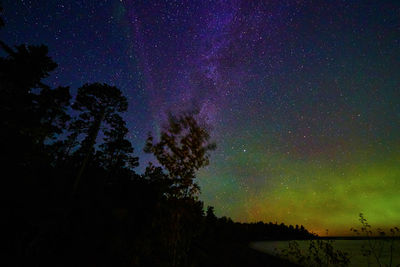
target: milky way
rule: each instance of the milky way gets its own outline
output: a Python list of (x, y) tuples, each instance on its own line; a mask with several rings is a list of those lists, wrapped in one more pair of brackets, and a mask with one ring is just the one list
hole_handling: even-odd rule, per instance
[(73, 92), (85, 82), (106, 82), (117, 86), (129, 97), (130, 108), (126, 116), (130, 130), (130, 137), (141, 159), (141, 170), (151, 158), (141, 152), (148, 131), (158, 132), (167, 111), (178, 111), (197, 107), (212, 129), (212, 136), (218, 147), (212, 156), (211, 164), (197, 175), (205, 205), (214, 205), (218, 216), (229, 216), (238, 221), (272, 221), (303, 225), (319, 234), (328, 229), (334, 234), (347, 234), (349, 228), (357, 225), (358, 212), (363, 212), (373, 225), (385, 227), (400, 224), (400, 75), (400, 3), (396, 1), (130, 1), (20, 1), (4, 2), (5, 27), (1, 30), (1, 39), (10, 44), (46, 44), (59, 67), (47, 82), (52, 85), (70, 85)]

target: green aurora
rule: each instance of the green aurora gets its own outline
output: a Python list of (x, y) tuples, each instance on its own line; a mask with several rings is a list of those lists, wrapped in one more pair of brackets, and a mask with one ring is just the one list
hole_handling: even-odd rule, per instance
[(200, 183), (203, 189), (203, 198), (207, 204), (217, 207), (216, 211), (219, 216), (230, 215), (234, 220), (245, 222), (267, 221), (297, 225), (303, 225), (308, 229), (323, 236), (329, 229), (329, 235), (351, 235), (350, 228), (359, 226), (358, 215), (362, 211), (372, 226), (386, 228), (400, 225), (400, 152), (398, 144), (393, 146), (392, 153), (382, 155), (381, 151), (370, 148), (351, 153), (346, 158), (336, 159), (325, 159), (319, 155), (314, 158), (301, 159), (282, 153), (270, 153), (256, 146), (234, 153), (227, 158), (219, 159), (200, 175)]

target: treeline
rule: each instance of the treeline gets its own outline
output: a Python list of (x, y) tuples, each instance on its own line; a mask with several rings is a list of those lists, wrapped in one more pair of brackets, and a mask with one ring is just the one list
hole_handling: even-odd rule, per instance
[(233, 222), (231, 218), (224, 217), (218, 218), (214, 215), (214, 208), (209, 206), (206, 212), (206, 222), (208, 226), (208, 230), (212, 232), (207, 234), (213, 238), (223, 241), (244, 242), (270, 240), (297, 240), (315, 238), (316, 236), (307, 231), (302, 225), (300, 226), (296, 225), (295, 227), (291, 225), (288, 226), (283, 223), (280, 224), (276, 223), (266, 223), (262, 222), (250, 223), (245, 223)]
[(153, 154), (160, 166), (148, 165), (144, 173), (140, 174), (134, 171), (139, 161), (127, 136), (128, 130), (121, 114), (127, 110), (128, 101), (118, 88), (105, 84), (94, 83), (80, 86), (74, 99), (68, 87), (52, 88), (44, 82), (57, 65), (48, 55), (48, 47), (20, 45), (12, 47), (0, 41), (1, 50), (4, 56), (0, 57), (0, 108), (1, 120), (0, 143), (1, 149), (2, 193), (6, 200), (3, 241), (6, 245), (7, 262), (14, 266), (197, 266), (210, 262), (204, 252), (218, 242), (246, 242), (250, 240), (273, 239), (299, 239), (312, 237), (304, 228), (273, 224), (240, 224), (226, 218), (215, 218), (212, 206), (204, 213), (203, 203), (197, 199), (201, 190), (195, 181), (196, 171), (209, 163), (210, 152), (216, 147), (210, 140), (206, 126), (201, 124), (194, 113), (185, 113), (170, 115), (158, 138), (149, 135), (144, 151)]

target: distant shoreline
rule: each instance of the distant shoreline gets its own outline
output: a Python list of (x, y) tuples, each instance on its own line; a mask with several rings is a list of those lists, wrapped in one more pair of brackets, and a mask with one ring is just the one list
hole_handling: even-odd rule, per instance
[(372, 240), (370, 239), (377, 240), (392, 240), (392, 239), (396, 240), (400, 240), (400, 236), (393, 236), (395, 237), (389, 236), (372, 236), (368, 237), (364, 236), (315, 236), (317, 237), (306, 239), (270, 239), (256, 240), (250, 241), (250, 243), (255, 242), (267, 242), (288, 241), (298, 241), (305, 240), (303, 241), (312, 240), (368, 240)]
[(373, 239), (380, 240), (391, 239), (400, 240), (400, 237), (398, 236), (393, 236), (395, 237), (389, 236), (372, 236), (368, 237), (364, 236), (325, 236), (321, 237), (317, 237), (313, 239), (331, 240), (364, 240)]

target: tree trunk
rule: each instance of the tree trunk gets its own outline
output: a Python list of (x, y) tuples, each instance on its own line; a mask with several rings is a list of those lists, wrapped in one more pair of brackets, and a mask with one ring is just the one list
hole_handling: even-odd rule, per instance
[(88, 137), (88, 141), (89, 141), (84, 150), (85, 154), (85, 156), (74, 183), (73, 190), (73, 197), (77, 194), (81, 178), (88, 162), (90, 157), (91, 151), (92, 150), (97, 138), (100, 128), (101, 124), (104, 119), (105, 115), (105, 108), (103, 108), (100, 112), (90, 130)]

